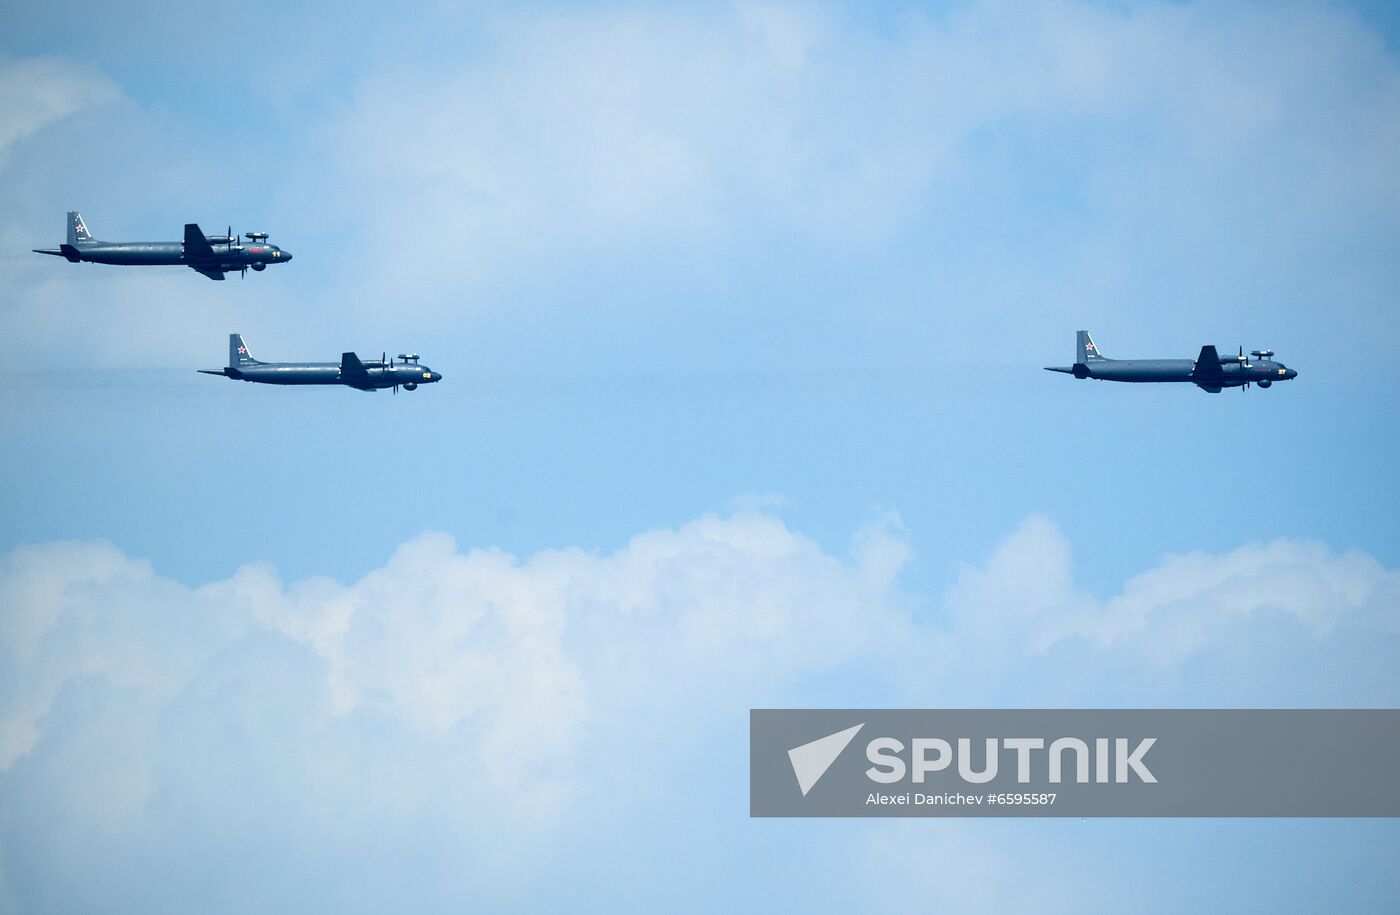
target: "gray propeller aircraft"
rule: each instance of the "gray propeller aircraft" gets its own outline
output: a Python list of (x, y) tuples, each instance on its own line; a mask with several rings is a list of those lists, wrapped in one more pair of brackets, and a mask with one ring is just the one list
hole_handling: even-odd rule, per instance
[(122, 265), (185, 265), (213, 280), (223, 281), (226, 273), (237, 271), (246, 276), (246, 270), (263, 271), (270, 264), (287, 263), (293, 255), (268, 242), (266, 232), (249, 232), (244, 235), (251, 243), (243, 246), (229, 228), (225, 235), (205, 235), (197, 224), (185, 224), (183, 242), (105, 242), (92, 238), (80, 214), (72, 210), (68, 214), (67, 241), (57, 249), (32, 249), (37, 253), (63, 257), (72, 263), (85, 262)]
[(421, 384), (437, 383), (443, 375), (419, 363), (417, 354), (400, 354), (394, 359), (362, 360), (353, 352), (342, 353), (340, 363), (273, 363), (261, 362), (253, 358), (241, 335), (229, 334), (229, 365), (221, 370), (197, 370), (202, 373), (251, 382), (284, 385), (344, 385), (368, 392), (391, 387), (396, 394), (400, 386), (411, 392)]
[(1293, 379), (1298, 373), (1281, 363), (1272, 360), (1273, 350), (1257, 350), (1249, 353), (1256, 361), (1251, 362), (1240, 347), (1239, 354), (1220, 356), (1215, 346), (1205, 344), (1195, 360), (1185, 359), (1119, 360), (1103, 358), (1088, 331), (1080, 330), (1077, 335), (1077, 359), (1072, 367), (1045, 367), (1049, 371), (1070, 374), (1077, 378), (1139, 383), (1192, 382), (1209, 393), (1219, 393), (1225, 387), (1247, 388), (1251, 382), (1267, 389), (1275, 382)]

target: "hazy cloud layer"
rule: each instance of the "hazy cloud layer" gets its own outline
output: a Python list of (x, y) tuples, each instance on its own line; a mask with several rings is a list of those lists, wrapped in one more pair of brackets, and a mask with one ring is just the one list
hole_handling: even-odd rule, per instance
[(122, 96), (111, 80), (87, 67), (59, 57), (11, 58), (0, 56), (0, 169), (4, 166), (6, 155), (11, 146), (55, 123), (84, 109), (113, 102)]
[[(1312, 7), (981, 2), (940, 12), (887, 14), (877, 24), (833, 6), (746, 3), (665, 10), (636, 6), (500, 10), (407, 21), (382, 39), (412, 44), (411, 35), (458, 36), (457, 55), (388, 53), (334, 62), (316, 35), (317, 67), (284, 72), (277, 116), (291, 123), (271, 158), (238, 146), (189, 113), (126, 100), (117, 115), (59, 122), (62, 114), (121, 98), (108, 79), (54, 58), (7, 61), (0, 78), (17, 87), (0, 113), (0, 148), (24, 155), (25, 174), (0, 166), (0, 190), (16, 204), (0, 222), (7, 251), (49, 243), (67, 205), (101, 206), (94, 226), (159, 226), (167, 236), (186, 218), (262, 219), (299, 259), (290, 271), (211, 289), (174, 268), (138, 280), (24, 256), (1, 280), (0, 332), (38, 342), (18, 358), (51, 356), (57, 328), (66, 353), (104, 364), (121, 358), (105, 341), (125, 332), (143, 363), (184, 365), (209, 350), (207, 325), (232, 308), (253, 328), (313, 340), (332, 319), (343, 334), (462, 334), (498, 310), (587, 309), (603, 332), (627, 335), (629, 323), (612, 302), (642, 300), (661, 321), (717, 312), (707, 259), (717, 255), (791, 276), (767, 294), (810, 298), (798, 281), (810, 272), (838, 279), (814, 306), (839, 314), (838, 337), (883, 318), (873, 359), (927, 351), (911, 324), (937, 336), (1004, 336), (1006, 349), (1088, 320), (1112, 338), (1122, 320), (1141, 333), (1215, 330), (1223, 318), (1298, 338), (1316, 334), (1320, 320), (1340, 336), (1394, 329), (1389, 294), (1398, 278), (1386, 243), (1400, 220), (1400, 71), (1382, 43), (1341, 10)], [(344, 69), (328, 98), (324, 68)], [(903, 327), (912, 352), (884, 336)]]
[(1104, 299), (1138, 286), (1135, 274), (1186, 258), (1210, 276), (1228, 259), (1235, 273), (1289, 269), (1283, 258), (1362, 227), (1391, 226), (1400, 215), (1400, 180), (1390, 165), (1400, 147), (1400, 72), (1377, 40), (1337, 13), (1298, 6), (1286, 11), (1212, 6), (977, 3), (932, 18), (910, 11), (879, 31), (820, 6), (745, 4), (696, 11), (524, 12), (486, 21), (487, 38), (465, 63), (423, 71), (408, 66), (361, 80), (346, 111), (331, 121), (329, 158), (358, 192), (351, 206), (367, 238), (413, 238), (416, 244), (375, 266), (378, 280), (435, 293), (676, 246), (727, 250), (794, 233), (845, 259), (900, 238), (924, 237), (926, 256), (942, 268), (926, 279), (931, 291), (987, 298), (1009, 311), (1008, 329), (1038, 298), (1040, 311), (1063, 294)]

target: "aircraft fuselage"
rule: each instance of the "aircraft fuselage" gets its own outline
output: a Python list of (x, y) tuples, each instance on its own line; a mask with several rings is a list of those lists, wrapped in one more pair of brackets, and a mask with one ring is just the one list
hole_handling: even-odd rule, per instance
[[(207, 260), (186, 258), (185, 245), (180, 242), (125, 242), (91, 244), (61, 252), (77, 261), (116, 265), (165, 265), (212, 266)], [(226, 271), (238, 270), (247, 267), (257, 268), (290, 260), (289, 256), (273, 245), (256, 245), (236, 246), (225, 244), (213, 244), (212, 248), (217, 267)]]
[(395, 359), (362, 360), (353, 352), (343, 353), (340, 362), (264, 362), (254, 359), (240, 333), (229, 334), (229, 357), (227, 366), (219, 370), (198, 370), (202, 373), (255, 383), (298, 386), (317, 385), (342, 385), (365, 391), (403, 387), (410, 392), (423, 384), (432, 384), (441, 380), (442, 375), (419, 363), (417, 354), (401, 354)]
[(1076, 378), (1132, 383), (1193, 383), (1207, 392), (1218, 393), (1224, 388), (1243, 387), (1254, 384), (1267, 389), (1274, 383), (1295, 378), (1299, 373), (1272, 359), (1273, 350), (1251, 351), (1252, 361), (1244, 356), (1242, 346), (1238, 355), (1222, 357), (1214, 345), (1203, 346), (1197, 359), (1111, 359), (1103, 357), (1087, 331), (1080, 330), (1077, 335), (1077, 358), (1072, 366), (1046, 367), (1050, 371), (1072, 375)]
[(78, 211), (69, 211), (66, 241), (58, 248), (33, 249), (36, 253), (62, 257), (73, 263), (86, 262), (113, 265), (138, 266), (179, 265), (187, 266), (213, 280), (223, 280), (226, 273), (251, 269), (261, 271), (273, 264), (290, 262), (292, 255), (267, 241), (267, 232), (244, 233), (250, 244), (241, 244), (239, 238), (230, 231), (223, 235), (208, 236), (194, 223), (185, 224), (184, 240), (175, 242), (110, 242), (93, 238)]
[[(1091, 363), (1051, 370), (1072, 374), (1077, 377), (1098, 380), (1139, 383), (1193, 382), (1196, 361), (1188, 359), (1154, 359), (1141, 360), (1097, 359)], [(1266, 360), (1247, 364), (1227, 363), (1220, 366), (1220, 374), (1212, 383), (1221, 387), (1238, 387), (1250, 383), (1272, 382), (1291, 378), (1297, 374), (1275, 362)]]
[(342, 384), (361, 388), (382, 389), (402, 385), (412, 388), (419, 384), (429, 384), (440, 380), (441, 376), (426, 366), (412, 363), (386, 366), (371, 362), (365, 364), (365, 377), (356, 379), (353, 384), (343, 373), (340, 363), (261, 363), (225, 368), (222, 374), (232, 379), (258, 383), (284, 385), (327, 385)]

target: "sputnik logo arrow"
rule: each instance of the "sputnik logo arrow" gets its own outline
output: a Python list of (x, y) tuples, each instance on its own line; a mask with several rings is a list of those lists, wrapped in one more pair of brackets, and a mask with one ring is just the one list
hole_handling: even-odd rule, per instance
[(846, 729), (788, 750), (789, 758), (803, 796), (805, 797), (811, 789), (820, 779), (853, 739), (864, 723)]

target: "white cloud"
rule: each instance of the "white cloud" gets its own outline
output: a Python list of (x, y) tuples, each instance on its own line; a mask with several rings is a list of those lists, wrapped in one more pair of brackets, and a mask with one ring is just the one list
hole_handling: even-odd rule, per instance
[(109, 545), (61, 543), (20, 548), (5, 559), (0, 588), (10, 613), (3, 622), (3, 644), (18, 686), (3, 708), (4, 767), (34, 747), (55, 695), (73, 678), (97, 676), (117, 684), (150, 688), (162, 701), (186, 685), (204, 660), (259, 629), (308, 647), (324, 668), (328, 715), (343, 716), (367, 710), (388, 715), (414, 731), (442, 736), (467, 721), (484, 722), (485, 759), (555, 758), (569, 753), (588, 718), (590, 691), (640, 687), (675, 698), (721, 664), (729, 671), (724, 694), (849, 659), (871, 640), (864, 632), (899, 624), (891, 609), (891, 580), (908, 549), (879, 523), (861, 531), (856, 561), (846, 565), (768, 516), (748, 512), (731, 518), (704, 517), (676, 531), (648, 531), (614, 554), (599, 556), (576, 549), (543, 552), (524, 561), (492, 549), (458, 553), (450, 537), (427, 533), (403, 545), (386, 564), (348, 587), (322, 578), (284, 585), (269, 566), (246, 566), (229, 579), (190, 589), (155, 575), (146, 563), (126, 558)]
[[(1154, 704), (1230, 704), (1243, 695), (1232, 682), (1278, 696), (1296, 677), (1249, 648), (1346, 670), (1345, 679), (1304, 694), (1311, 704), (1372, 704), (1397, 698), (1392, 659), (1400, 630), (1400, 574), (1359, 553), (1337, 554), (1317, 543), (1282, 540), (1215, 555), (1170, 556), (1103, 600), (1074, 582), (1069, 546), (1051, 521), (1031, 517), (935, 601), (902, 593), (897, 574), (911, 552), (897, 518), (885, 516), (856, 532), (849, 557), (834, 556), (769, 515), (748, 510), (643, 533), (607, 555), (570, 548), (519, 558), (489, 548), (460, 551), (446, 534), (423, 534), (400, 547), (385, 565), (348, 584), (317, 578), (284, 583), (270, 566), (247, 566), (225, 580), (188, 588), (104, 543), (52, 543), (18, 548), (0, 562), (0, 796), (14, 829), (38, 830), (68, 848), (60, 858), (25, 859), (44, 874), (73, 861), (201, 853), (215, 834), (280, 835), (279, 854), (353, 870), (355, 891), (382, 892), (375, 871), (433, 873), (442, 900), (508, 893), (555, 864), (586, 868), (608, 847), (646, 842), (635, 831), (657, 821), (649, 802), (685, 782), (701, 843), (720, 825), (705, 808), (741, 794), (738, 723), (750, 706), (859, 701), (873, 683), (910, 704), (1117, 703), (1130, 696)], [(401, 856), (380, 850), (371, 869), (362, 858), (382, 834), (412, 835)], [(857, 857), (881, 851), (854, 834), (841, 846)], [(192, 845), (179, 853), (148, 837), (176, 834)], [(5, 872), (19, 867), (13, 832), (4, 841)], [(995, 853), (979, 845), (965, 863), (972, 874)], [(976, 899), (978, 889), (964, 880), (940, 891)], [(698, 853), (724, 858), (723, 844)]]
[[(1156, 566), (1127, 580), (1120, 593), (1101, 600), (1083, 590), (1073, 580), (1070, 545), (1052, 522), (1032, 516), (995, 549), (984, 565), (964, 569), (945, 597), (947, 628), (933, 635), (946, 658), (945, 672), (994, 682), (1015, 674), (1017, 666), (1035, 658), (1056, 658), (1057, 649), (1084, 652), (1100, 672), (1122, 677), (1127, 670), (1134, 685), (1148, 684), (1158, 689), (1182, 663), (1243, 638), (1271, 639), (1270, 633), (1290, 620), (1300, 626), (1296, 633), (1321, 643), (1340, 628), (1355, 628), (1385, 639), (1400, 633), (1400, 575), (1358, 550), (1337, 554), (1318, 542), (1285, 539), (1246, 545), (1221, 555), (1198, 553), (1166, 557)], [(1339, 701), (1367, 703), (1387, 700), (1358, 691)], [(1228, 704), (1240, 699), (1222, 695), (1213, 701)], [(1314, 702), (1335, 701), (1341, 697), (1318, 695)]]
[(1395, 631), (1400, 621), (1400, 579), (1370, 556), (1356, 551), (1336, 555), (1318, 542), (1278, 540), (1269, 543), (1242, 547), (1223, 556), (1196, 554), (1170, 557), (1159, 566), (1128, 581), (1122, 594), (1098, 606), (1069, 625), (1066, 630), (1093, 640), (1107, 648), (1127, 648), (1165, 666), (1173, 664), (1211, 640), (1213, 631), (1223, 629), (1255, 614), (1274, 613), (1292, 617), (1319, 636), (1325, 636), (1346, 617), (1359, 613), (1369, 615), (1378, 632)]

